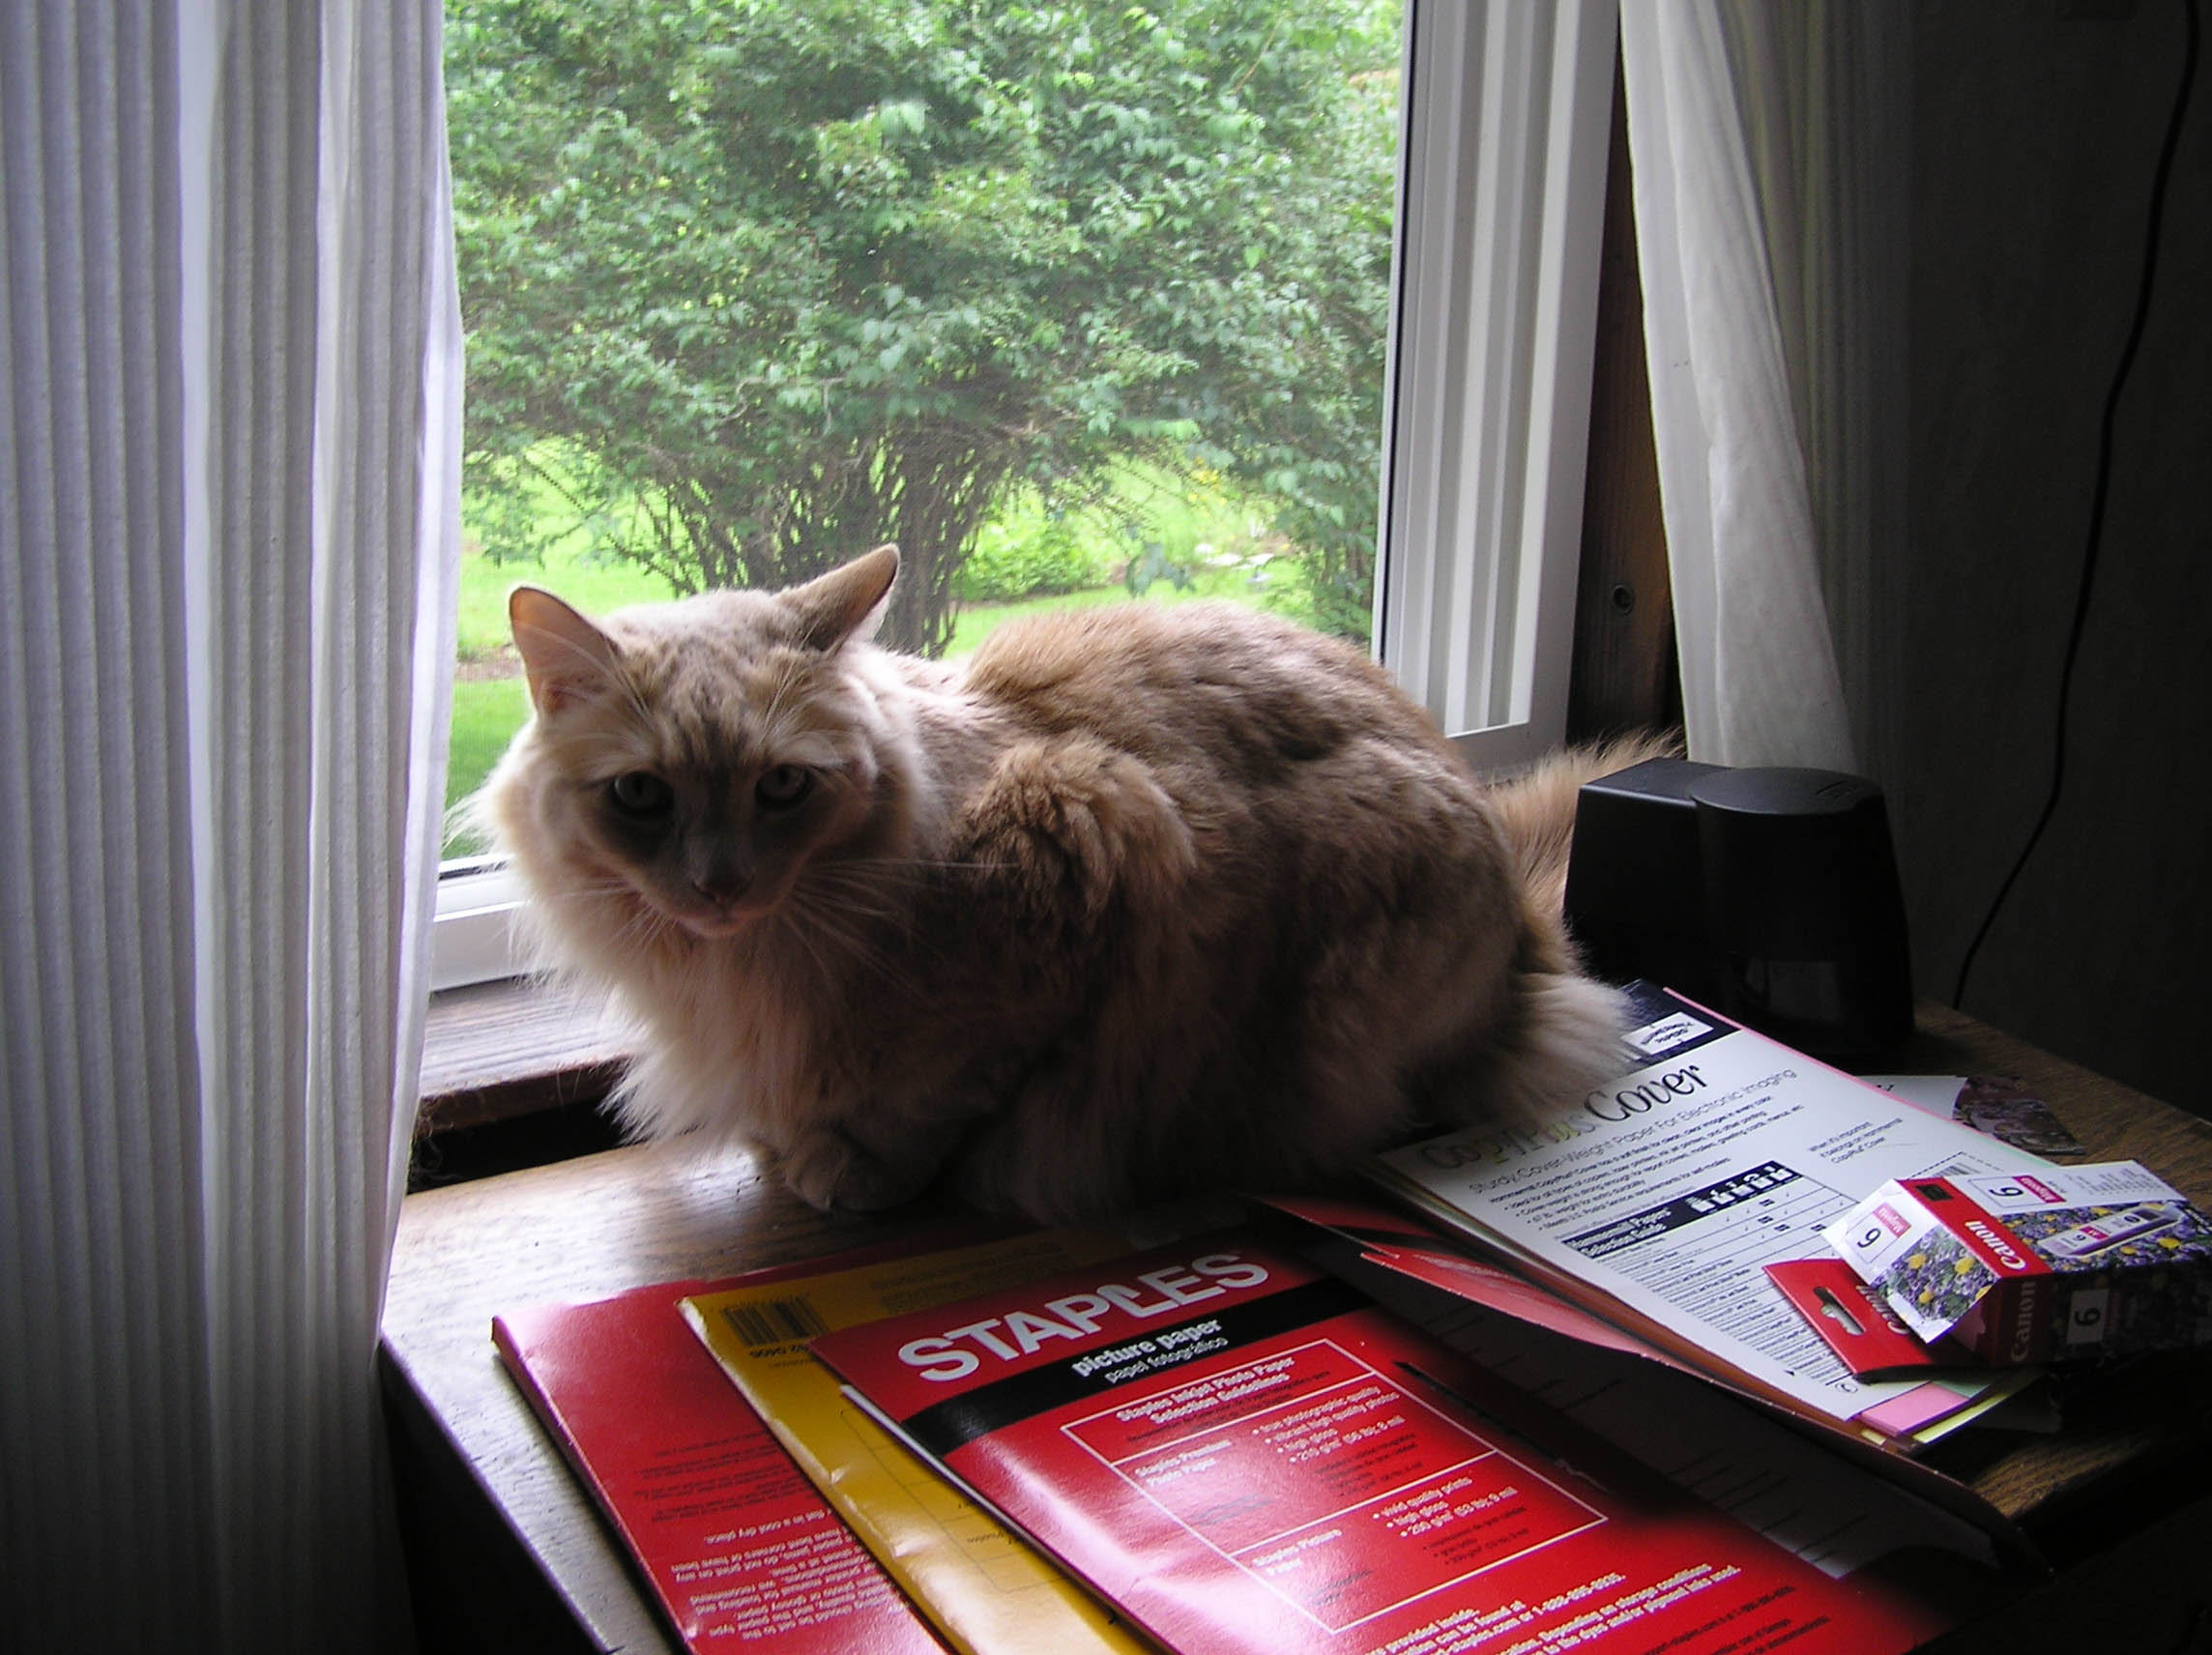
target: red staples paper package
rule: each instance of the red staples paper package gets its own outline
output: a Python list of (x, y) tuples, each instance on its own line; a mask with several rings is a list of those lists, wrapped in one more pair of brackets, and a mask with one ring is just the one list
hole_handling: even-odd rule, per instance
[(1532, 1655), (1534, 1651), (1810, 1652), (1866, 1655), (1912, 1647), (1944, 1624), (1933, 1610), (1871, 1584), (1833, 1580), (1679, 1490), (1300, 1259), (1241, 1233), (1225, 1233), (967, 1303), (836, 1331), (810, 1346), (888, 1426), (1091, 1583), (1167, 1647), (1189, 1654)]
[(688, 1649), (771, 1649), (778, 1655), (835, 1655), (863, 1645), (875, 1655), (943, 1655), (939, 1640), (798, 1468), (693, 1334), (677, 1308), (684, 1293), (730, 1283), (674, 1282), (589, 1303), (538, 1305), (499, 1316), (493, 1329), (502, 1357), (630, 1554), (657, 1607)]

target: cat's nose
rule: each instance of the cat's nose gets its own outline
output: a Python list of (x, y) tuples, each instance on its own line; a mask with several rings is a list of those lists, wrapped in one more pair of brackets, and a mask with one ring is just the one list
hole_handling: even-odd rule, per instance
[(686, 872), (691, 890), (702, 901), (714, 907), (727, 907), (742, 899), (751, 887), (754, 871), (749, 857), (735, 855), (723, 848), (690, 857)]
[(703, 902), (719, 907), (727, 907), (744, 896), (752, 883), (749, 873), (733, 870), (724, 870), (710, 875), (694, 877), (691, 882), (692, 890)]

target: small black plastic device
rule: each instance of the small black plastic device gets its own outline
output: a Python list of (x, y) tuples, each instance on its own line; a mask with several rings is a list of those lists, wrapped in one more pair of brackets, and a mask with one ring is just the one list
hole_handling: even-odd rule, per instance
[(1566, 916), (1592, 971), (1611, 980), (1654, 980), (1812, 1055), (1842, 1061), (1873, 1060), (1902, 1044), (1912, 1030), (1912, 993), (1904, 906), (1881, 790), (1867, 778), (1814, 769), (1725, 767), (1656, 758), (1587, 784), (1580, 792), (1566, 893)]

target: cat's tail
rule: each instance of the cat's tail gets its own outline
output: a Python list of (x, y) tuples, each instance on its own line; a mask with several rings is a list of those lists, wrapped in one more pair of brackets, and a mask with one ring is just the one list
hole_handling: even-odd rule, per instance
[(1626, 993), (1580, 973), (1532, 963), (1531, 969), (1515, 969), (1512, 999), (1502, 1026), (1495, 1029), (1461, 1071), (1458, 1112), (1467, 1122), (1524, 1123), (1541, 1119), (1621, 1072), (1628, 1021)]
[(1525, 899), (1537, 914), (1561, 915), (1578, 798), (1583, 785), (1653, 758), (1681, 756), (1679, 737), (1668, 733), (1634, 735), (1554, 751), (1526, 772), (1492, 785), (1486, 794), (1516, 864)]
[(1528, 771), (1491, 787), (1488, 797), (1517, 867), (1523, 901), (1523, 930), (1515, 955), (1506, 1021), (1486, 1044), (1474, 1091), (1483, 1113), (1495, 1118), (1529, 1118), (1619, 1072), (1619, 1037), (1625, 1031), (1625, 996), (1585, 973), (1564, 923), (1564, 893), (1577, 800), (1583, 785), (1649, 759), (1679, 754), (1679, 741), (1671, 736), (1637, 736), (1554, 753)]

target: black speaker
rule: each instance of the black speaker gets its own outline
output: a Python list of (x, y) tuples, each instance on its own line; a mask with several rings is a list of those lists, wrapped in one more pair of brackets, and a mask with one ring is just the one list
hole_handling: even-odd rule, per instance
[(1902, 1044), (1912, 1031), (1912, 996), (1905, 915), (1882, 793), (1866, 778), (1815, 769), (1726, 768), (1659, 758), (1589, 783), (1580, 791), (1566, 893), (1567, 919), (1592, 972), (1611, 980), (1657, 981), (1812, 1055), (1839, 1061), (1872, 1061)]

